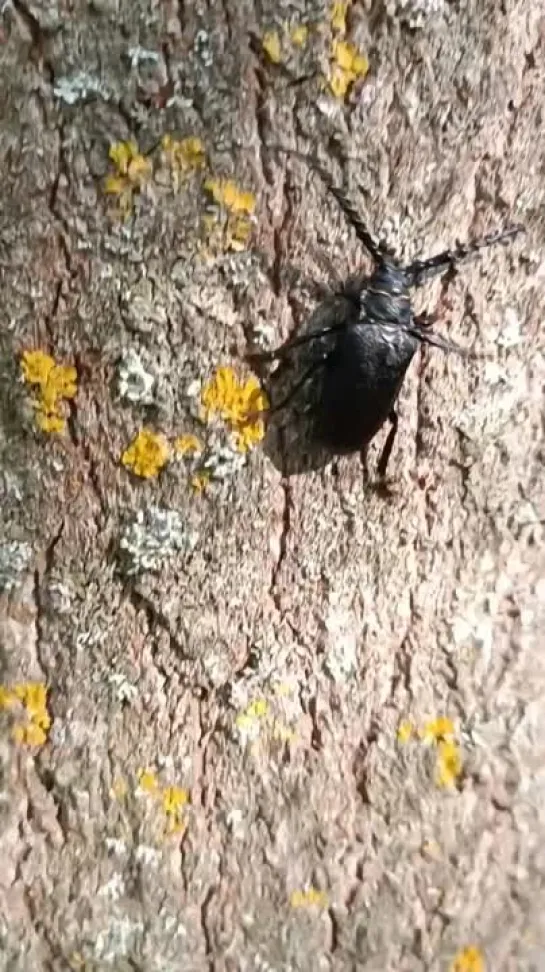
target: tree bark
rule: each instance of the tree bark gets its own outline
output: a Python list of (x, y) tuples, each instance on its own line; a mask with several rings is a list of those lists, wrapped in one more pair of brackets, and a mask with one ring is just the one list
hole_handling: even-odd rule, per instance
[[(3, 708), (2, 968), (13, 970), (364, 970), (368, 972), (441, 972), (462, 949), (475, 944), (493, 972), (545, 968), (544, 622), (543, 323), (545, 20), (532, 1), (352, 3), (344, 36), (369, 59), (369, 71), (340, 101), (320, 82), (340, 33), (323, 4), (203, 0), (201, 4), (54, 0), (47, 5), (13, 0), (2, 9), (0, 46), (2, 327), (0, 340), (3, 510), (1, 632), (2, 685), (45, 684), (51, 722), (44, 745), (26, 745), (13, 729), (33, 713), (10, 695)], [(192, 415), (191, 383), (207, 381), (220, 363), (248, 375), (244, 356), (263, 325), (274, 347), (299, 328), (314, 303), (290, 272), (319, 283), (347, 275), (366, 262), (349, 227), (303, 161), (270, 151), (272, 142), (318, 154), (376, 233), (409, 260), (521, 220), (526, 237), (463, 267), (449, 288), (449, 310), (437, 329), (478, 353), (470, 362), (423, 348), (401, 392), (399, 430), (391, 459), (392, 493), (387, 499), (365, 486), (357, 457), (285, 478), (259, 446), (236, 473), (198, 494), (190, 487), (190, 461), (171, 461), (158, 478), (140, 479), (123, 466), (120, 456), (143, 425), (168, 437), (213, 434)], [(126, 223), (111, 217), (118, 201), (103, 192), (110, 144), (133, 139), (156, 167), (160, 138), (201, 137), (207, 152), (207, 173), (230, 178), (257, 197), (254, 231), (245, 249), (208, 258), (201, 248), (206, 201), (202, 173), (190, 171), (177, 192), (157, 172), (133, 198)], [(20, 355), (38, 347), (78, 372), (64, 435), (37, 430), (31, 386), (20, 381)], [(176, 513), (182, 545), (155, 570), (128, 571), (120, 543), (136, 516), (158, 506)], [(441, 739), (425, 746), (417, 731), (441, 715), (451, 719), (464, 768), (451, 789), (436, 785)], [(131, 349), (155, 380), (152, 405), (119, 395), (120, 360)], [(271, 29), (280, 35), (280, 64), (273, 63), (260, 42)], [(418, 308), (433, 311), (441, 289), (431, 284), (418, 295)], [(300, 23), (310, 27), (301, 47), (289, 32)], [(369, 450), (371, 475), (386, 431)], [(407, 742), (397, 734), (404, 720), (414, 729)]]

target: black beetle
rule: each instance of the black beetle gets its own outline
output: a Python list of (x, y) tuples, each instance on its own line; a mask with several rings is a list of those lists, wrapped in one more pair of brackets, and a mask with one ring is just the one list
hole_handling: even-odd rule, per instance
[(425, 259), (417, 259), (403, 267), (386, 246), (373, 238), (351, 202), (315, 157), (273, 147), (277, 150), (304, 158), (337, 202), (360, 241), (374, 260), (375, 268), (370, 276), (361, 274), (349, 277), (335, 294), (341, 298), (337, 315), (324, 326), (293, 339), (273, 351), (247, 355), (250, 361), (274, 361), (285, 357), (301, 345), (330, 336), (332, 342), (312, 363), (288, 394), (279, 403), (273, 403), (264, 417), (283, 410), (317, 371), (322, 371), (321, 393), (314, 407), (314, 427), (317, 440), (333, 454), (340, 455), (359, 451), (364, 458), (367, 446), (388, 418), (391, 427), (378, 462), (378, 477), (384, 479), (398, 426), (396, 402), (405, 375), (419, 345), (424, 344), (463, 354), (465, 350), (435, 333), (432, 328), (437, 315), (414, 315), (409, 292), (435, 276), (454, 271), (459, 263), (475, 255), (479, 250), (510, 239), (524, 231), (524, 226), (515, 225)]

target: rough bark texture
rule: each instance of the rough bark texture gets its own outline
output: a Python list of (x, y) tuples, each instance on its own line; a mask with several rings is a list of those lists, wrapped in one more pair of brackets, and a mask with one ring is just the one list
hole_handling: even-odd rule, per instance
[[(1, 353), (3, 540), (31, 544), (33, 558), (1, 602), (2, 683), (46, 682), (53, 724), (46, 745), (36, 750), (15, 745), (4, 719), (0, 944), (2, 969), (284, 970), (355, 969), (371, 972), (446, 971), (458, 949), (475, 942), (493, 972), (545, 969), (545, 742), (543, 386), (545, 20), (536, 0), (467, 0), (439, 3), (353, 3), (348, 36), (369, 54), (370, 74), (345, 105), (320, 90), (318, 78), (291, 85), (289, 73), (262, 60), (251, 39), (299, 14), (316, 25), (304, 46), (283, 54), (295, 78), (324, 63), (331, 41), (326, 7), (244, 0), (177, 2), (55, 0), (44, 4), (13, 0), (3, 4), (0, 44)], [(146, 420), (172, 436), (191, 429), (186, 387), (224, 361), (239, 367), (256, 319), (272, 324), (275, 344), (299, 324), (303, 310), (283, 277), (291, 264), (316, 281), (354, 268), (362, 258), (351, 233), (302, 162), (275, 158), (263, 145), (274, 140), (318, 152), (358, 199), (362, 212), (407, 256), (429, 252), (517, 219), (528, 226), (525, 239), (467, 266), (450, 288), (451, 307), (442, 329), (483, 356), (474, 362), (424, 352), (409, 374), (400, 403), (400, 431), (391, 461), (397, 489), (389, 500), (363, 488), (358, 459), (284, 480), (261, 449), (226, 486), (195, 497), (178, 466), (147, 482), (130, 476), (118, 457)], [(229, 174), (258, 195), (257, 227), (248, 251), (207, 265), (195, 253), (204, 198), (198, 178), (175, 194), (159, 186), (145, 194), (127, 228), (112, 225), (102, 187), (111, 142), (135, 137), (146, 150), (166, 131), (202, 136), (217, 172)], [(119, 569), (118, 545), (124, 519), (152, 503), (179, 510), (198, 543), (154, 573), (127, 579)], [(29, 388), (19, 381), (19, 354), (38, 346), (78, 368), (79, 388), (65, 437), (44, 436), (35, 429)], [(423, 720), (449, 714), (458, 725), (465, 772), (452, 792), (434, 785), (434, 749), (395, 739), (400, 719)], [(114, 379), (119, 355), (130, 346), (145, 353), (159, 379), (155, 412), (118, 400)], [(189, 792), (186, 832), (165, 838), (160, 796), (136, 790), (142, 767)], [(254, 739), (244, 740), (235, 719), (256, 698), (268, 702)], [(294, 907), (289, 895), (312, 886), (327, 894), (314, 905)], [(428, 287), (422, 305), (433, 309), (439, 289)]]

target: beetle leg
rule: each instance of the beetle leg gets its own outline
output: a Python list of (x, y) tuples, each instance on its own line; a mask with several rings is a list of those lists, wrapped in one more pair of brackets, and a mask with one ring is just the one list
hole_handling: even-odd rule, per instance
[(426, 259), (417, 259), (404, 268), (410, 286), (419, 286), (433, 277), (443, 273), (457, 264), (473, 257), (481, 250), (511, 239), (523, 232), (525, 228), (521, 225), (515, 225), (504, 230), (496, 231), (467, 244), (459, 244), (453, 249), (448, 250)]
[(368, 463), (368, 447), (366, 444), (360, 451), (360, 464), (361, 462), (363, 481), (364, 485), (368, 484), (370, 479)]
[(388, 463), (397, 431), (398, 425), (398, 416), (394, 407), (391, 411), (388, 417), (391, 425), (387, 438), (378, 462), (378, 474), (380, 479), (384, 479)]
[(430, 330), (433, 320), (422, 322), (420, 318), (415, 318), (412, 324), (405, 328), (407, 332), (418, 339), (420, 343), (430, 345), (441, 349), (447, 352), (453, 352), (466, 357), (472, 356), (471, 352), (453, 342), (447, 340)]

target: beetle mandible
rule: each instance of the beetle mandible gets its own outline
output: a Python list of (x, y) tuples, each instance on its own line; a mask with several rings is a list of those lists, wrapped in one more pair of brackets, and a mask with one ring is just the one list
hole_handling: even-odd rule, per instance
[(398, 426), (396, 403), (406, 372), (419, 346), (425, 344), (462, 354), (468, 352), (434, 332), (435, 315), (412, 313), (411, 292), (432, 278), (455, 270), (458, 264), (473, 257), (481, 250), (511, 239), (524, 231), (523, 225), (514, 225), (465, 244), (459, 244), (432, 257), (416, 259), (403, 266), (385, 245), (374, 238), (359, 215), (353, 203), (316, 158), (295, 151), (268, 146), (305, 159), (337, 202), (357, 237), (374, 261), (375, 267), (370, 276), (361, 274), (348, 278), (335, 294), (343, 298), (342, 311), (334, 321), (319, 329), (292, 339), (273, 351), (248, 355), (250, 360), (271, 361), (282, 359), (300, 345), (331, 335), (334, 343), (304, 373), (287, 395), (279, 403), (273, 403), (264, 417), (283, 410), (317, 371), (322, 370), (321, 390), (314, 417), (317, 440), (334, 454), (364, 453), (367, 446), (388, 419), (390, 427), (377, 467), (379, 479), (384, 480)]

